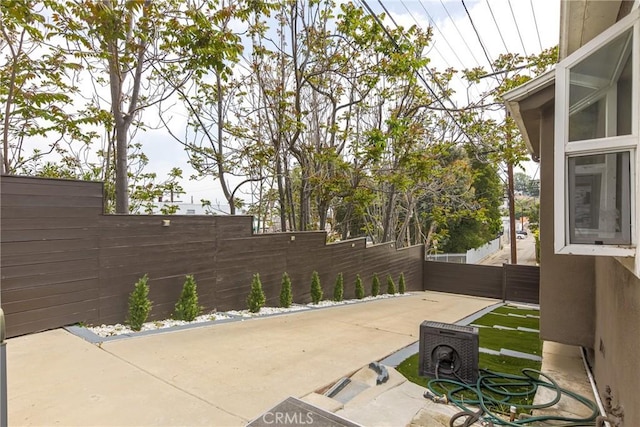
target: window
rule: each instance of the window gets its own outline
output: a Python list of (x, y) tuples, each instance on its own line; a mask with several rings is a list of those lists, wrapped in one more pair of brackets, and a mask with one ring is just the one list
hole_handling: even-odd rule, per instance
[(631, 244), (630, 203), (630, 152), (625, 152), (569, 157), (568, 162), (569, 217), (570, 243), (578, 243), (602, 245), (607, 244)]
[(640, 29), (639, 10), (635, 9), (632, 13), (583, 46), (558, 64), (556, 68), (555, 151), (555, 253), (621, 256), (635, 256), (638, 244), (636, 211), (637, 196), (636, 189), (639, 136)]

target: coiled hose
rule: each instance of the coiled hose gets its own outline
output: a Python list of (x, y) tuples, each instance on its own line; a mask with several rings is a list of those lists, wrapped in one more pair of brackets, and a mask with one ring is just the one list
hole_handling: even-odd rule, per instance
[[(460, 419), (465, 419), (464, 423), (457, 426), (467, 427), (480, 420), (486, 425), (493, 426), (503, 425), (508, 426), (524, 426), (554, 421), (554, 426), (596, 426), (595, 421), (599, 413), (596, 403), (581, 395), (561, 387), (549, 376), (537, 370), (527, 368), (522, 370), (522, 376), (481, 370), (476, 385), (470, 385), (463, 382), (450, 379), (439, 378), (429, 381), (427, 387), (436, 397), (445, 398), (462, 410), (450, 419), (450, 427), (454, 427), (454, 423)], [(591, 410), (591, 416), (584, 418), (573, 418), (554, 415), (526, 416), (512, 421), (500, 416), (496, 410), (502, 408), (513, 406), (527, 411), (552, 407), (560, 401), (563, 394), (581, 403)], [(551, 401), (538, 404), (521, 404), (513, 400), (534, 395), (539, 387), (544, 387), (555, 391), (555, 396)], [(436, 390), (436, 386), (446, 389), (446, 393), (441, 393)], [(479, 408), (474, 411), (468, 406), (475, 406)], [(466, 391), (465, 396), (460, 395)]]

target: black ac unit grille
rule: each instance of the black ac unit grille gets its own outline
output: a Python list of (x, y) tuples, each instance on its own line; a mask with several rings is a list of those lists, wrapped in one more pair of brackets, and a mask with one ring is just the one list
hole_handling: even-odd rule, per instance
[(478, 376), (478, 329), (474, 327), (449, 324), (438, 322), (424, 321), (420, 326), (419, 361), (419, 375), (435, 378), (438, 369), (437, 377), (442, 378), (456, 379), (467, 383), (476, 383)]

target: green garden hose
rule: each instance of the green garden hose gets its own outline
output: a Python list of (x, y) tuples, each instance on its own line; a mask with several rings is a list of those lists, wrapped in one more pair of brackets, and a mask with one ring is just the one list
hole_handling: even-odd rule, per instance
[[(597, 405), (588, 398), (561, 387), (549, 376), (539, 371), (532, 369), (522, 369), (522, 376), (481, 370), (476, 384), (466, 384), (460, 381), (440, 378), (429, 381), (427, 387), (436, 397), (445, 398), (463, 411), (451, 417), (450, 426), (454, 427), (454, 423), (461, 418), (466, 420), (460, 426), (469, 426), (479, 420), (488, 425), (523, 426), (553, 421), (555, 426), (595, 426), (595, 421), (599, 413)], [(560, 401), (563, 394), (579, 402), (591, 410), (591, 416), (583, 418), (575, 418), (552, 415), (528, 416), (511, 421), (504, 418), (505, 409), (513, 406), (517, 409), (527, 411), (552, 407)], [(516, 401), (529, 396), (534, 396), (540, 386), (555, 391), (555, 396), (551, 401), (538, 404), (526, 404)], [(443, 393), (436, 390), (436, 385), (447, 391)], [(478, 407), (475, 411), (470, 406)]]

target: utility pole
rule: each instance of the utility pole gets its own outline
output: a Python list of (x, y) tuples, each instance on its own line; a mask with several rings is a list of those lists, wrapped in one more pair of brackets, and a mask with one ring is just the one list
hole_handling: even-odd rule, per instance
[(509, 218), (510, 234), (511, 264), (517, 264), (516, 230), (515, 219), (514, 187), (513, 166), (511, 162), (508, 162), (507, 166), (508, 180), (508, 186)]
[[(517, 255), (515, 221), (515, 194), (514, 187), (513, 164), (512, 159), (508, 158), (513, 154), (509, 152), (507, 156), (508, 193), (509, 213), (509, 222), (510, 230), (509, 235), (511, 255), (511, 264), (517, 264)], [(506, 132), (506, 142), (507, 148), (511, 151), (511, 134), (508, 123), (510, 115), (509, 115), (508, 111), (505, 118)]]

